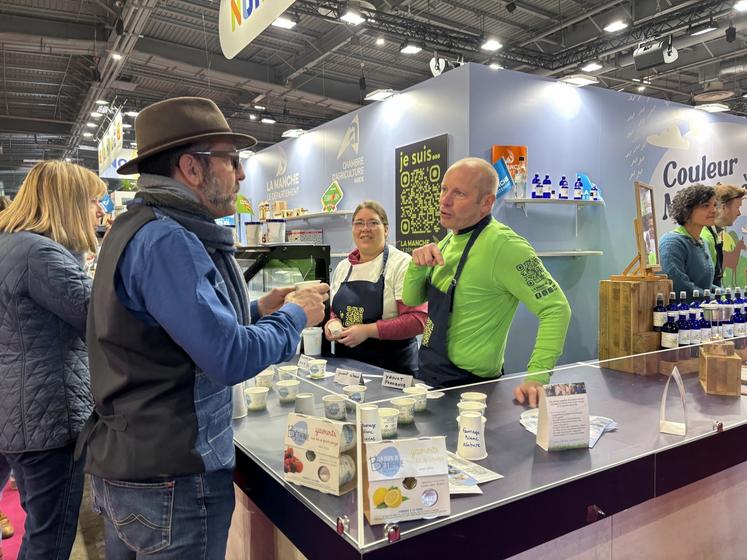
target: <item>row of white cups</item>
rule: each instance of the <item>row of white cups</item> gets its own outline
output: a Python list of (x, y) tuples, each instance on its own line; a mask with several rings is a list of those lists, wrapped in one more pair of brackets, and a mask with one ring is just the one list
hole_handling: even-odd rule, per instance
[[(295, 365), (277, 366), (278, 381), (274, 379), (275, 371), (271, 368), (255, 376), (255, 385), (245, 389), (242, 383), (234, 387), (234, 419), (246, 416), (248, 411), (265, 410), (269, 391), (274, 386), (280, 402), (284, 404), (295, 403), (295, 412), (315, 416), (315, 398), (313, 393), (298, 393), (301, 382), (298, 378), (299, 368)], [(398, 426), (413, 424), (417, 413), (427, 411), (428, 389), (423, 384), (403, 389), (404, 396), (390, 399), (391, 407), (380, 407), (374, 404), (360, 405), (362, 437), (364, 443), (397, 437)], [(478, 392), (463, 392), (458, 406), (458, 431), (457, 454), (466, 459), (477, 460), (487, 457), (484, 432), (486, 420), (485, 415), (487, 394)], [(355, 405), (365, 401), (366, 386), (362, 385), (343, 386), (344, 395), (328, 394), (322, 398), (326, 418), (338, 421), (346, 421), (347, 415), (355, 416)], [(310, 378), (323, 378), (326, 374), (326, 359), (309, 362)]]

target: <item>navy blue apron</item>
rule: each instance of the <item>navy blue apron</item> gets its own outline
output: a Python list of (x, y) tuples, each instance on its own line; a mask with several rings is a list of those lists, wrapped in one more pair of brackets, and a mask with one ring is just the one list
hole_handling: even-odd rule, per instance
[[(383, 317), (384, 305), (385, 272), (389, 254), (389, 247), (385, 244), (381, 274), (377, 282), (363, 281), (348, 281), (354, 267), (351, 266), (346, 277), (334, 297), (332, 303), (332, 309), (345, 327), (357, 324), (367, 324), (374, 323)], [(413, 337), (402, 340), (384, 340), (369, 338), (354, 348), (350, 348), (338, 342), (335, 346), (335, 356), (349, 358), (399, 373), (413, 375), (417, 374), (417, 340)]]
[[(448, 357), (447, 336), (449, 321), (453, 305), (453, 300), (456, 287), (469, 253), (476, 239), (493, 218), (489, 215), (479, 222), (475, 227), (466, 245), (453, 278), (446, 293), (439, 290), (429, 281), (428, 286), (428, 318), (419, 353), (419, 369), (418, 378), (429, 385), (438, 388), (450, 387), (485, 381), (488, 379), (477, 376), (455, 365)], [(450, 235), (442, 245), (441, 250), (447, 246), (451, 239)]]

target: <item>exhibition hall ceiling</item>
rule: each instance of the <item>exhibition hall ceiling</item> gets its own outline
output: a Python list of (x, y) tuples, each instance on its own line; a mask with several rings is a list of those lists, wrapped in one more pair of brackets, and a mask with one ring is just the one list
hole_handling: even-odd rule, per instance
[[(617, 1), (563, 0), (349, 0), (297, 0), (284, 14), (296, 25), (291, 29), (271, 26), (231, 61), (222, 56), (218, 34), (219, 0), (0, 0), (0, 180), (12, 192), (24, 170), (40, 159), (67, 157), (96, 169), (96, 141), (106, 128), (108, 115), (91, 116), (92, 112), (105, 113), (107, 106), (96, 104), (99, 99), (132, 114), (154, 101), (181, 95), (209, 96), (224, 110), (233, 129), (256, 136), (261, 148), (278, 142), (286, 129), (309, 129), (368, 103), (363, 98), (375, 89), (402, 90), (433, 76), (429, 62), (435, 57), (446, 70), (467, 61), (556, 78), (582, 73), (596, 77), (597, 86), (691, 104), (708, 101), (725, 103), (732, 114), (747, 114), (747, 0), (639, 0)], [(125, 146), (134, 141), (133, 117), (125, 115)], [(339, 19), (350, 10), (361, 16), (362, 22), (355, 26)], [(414, 55), (400, 52), (408, 39), (423, 49)], [(640, 58), (633, 52), (643, 43), (654, 47)], [(662, 61), (671, 45), (679, 56), (672, 62)], [(482, 47), (490, 38), (503, 46), (489, 52)], [(623, 30), (605, 31), (615, 20), (628, 25)], [(582, 70), (589, 62), (596, 62), (599, 68)]]

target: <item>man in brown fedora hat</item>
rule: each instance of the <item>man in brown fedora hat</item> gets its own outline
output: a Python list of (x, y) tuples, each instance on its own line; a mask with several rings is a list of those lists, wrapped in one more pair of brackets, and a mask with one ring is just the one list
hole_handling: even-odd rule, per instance
[(142, 110), (134, 123), (139, 156), (118, 169), (121, 174), (140, 172), (139, 192), (127, 212), (116, 219), (101, 249), (89, 309), (87, 337), (95, 410), (79, 440), (79, 452), (86, 446), (86, 470), (91, 474), (94, 506), (105, 517), (107, 558), (131, 558), (144, 553), (150, 557), (223, 559), (234, 502), (232, 471), (234, 464), (231, 387), (270, 366), (294, 355), (303, 328), (322, 322), (328, 286), (296, 291), (292, 289), (274, 290), (256, 302), (248, 302), (245, 283), (233, 255), (233, 233), (213, 220), (234, 213), (239, 182), (245, 178), (237, 151), (255, 144), (253, 137), (232, 132), (218, 107), (210, 99), (178, 98), (157, 103)]

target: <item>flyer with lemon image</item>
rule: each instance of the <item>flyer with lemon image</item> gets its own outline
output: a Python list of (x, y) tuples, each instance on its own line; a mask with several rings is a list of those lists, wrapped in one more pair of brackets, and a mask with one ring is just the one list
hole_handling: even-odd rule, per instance
[(448, 482), (448, 469), (445, 436), (424, 438), (400, 439), (394, 441), (388, 441), (367, 443), (364, 458), (367, 467), (363, 470), (366, 493), (364, 512), (370, 524), (380, 524), (395, 520), (400, 521), (447, 515), (451, 512)]

